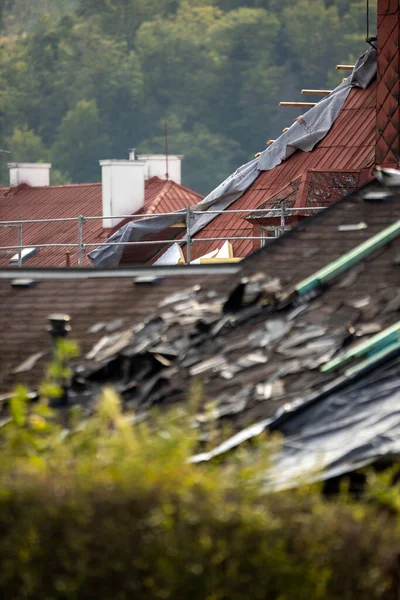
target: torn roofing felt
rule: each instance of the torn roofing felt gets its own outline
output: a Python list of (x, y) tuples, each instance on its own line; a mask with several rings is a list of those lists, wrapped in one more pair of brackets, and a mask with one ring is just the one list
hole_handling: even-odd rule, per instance
[[(207, 212), (210, 207), (215, 211), (223, 211), (244, 194), (262, 171), (269, 171), (288, 158), (297, 150), (310, 152), (320, 140), (324, 138), (334, 123), (348, 95), (353, 87), (367, 88), (376, 75), (376, 51), (370, 47), (358, 60), (351, 75), (347, 78), (332, 92), (320, 101), (298, 120), (257, 158), (239, 168), (205, 198), (196, 208), (197, 214), (192, 215), (191, 235), (195, 235), (218, 215)], [(139, 241), (148, 235), (154, 235), (181, 221), (187, 211), (178, 211), (170, 215), (147, 218), (126, 224), (117, 231), (103, 244), (87, 255), (93, 267), (113, 267), (118, 266), (126, 243)], [(109, 245), (118, 242), (117, 246)]]
[[(211, 420), (223, 426), (230, 422), (236, 434), (219, 447), (194, 458), (197, 462), (210, 459), (273, 427), (283, 431), (295, 416), (336, 396), (337, 400), (355, 384), (361, 391), (364, 378), (380, 372), (381, 365), (389, 364), (399, 350), (399, 325), (400, 295), (399, 287), (400, 221), (392, 219), (399, 215), (400, 197), (387, 194), (386, 199), (369, 201), (358, 211), (370, 225), (354, 231), (340, 230), (340, 219), (333, 219), (338, 235), (352, 240), (356, 237), (361, 241), (338, 258), (322, 263), (312, 276), (296, 275), (293, 266), (291, 279), (285, 287), (264, 272), (240, 281), (228, 294), (227, 298), (205, 287), (198, 286), (163, 299), (157, 312), (144, 323), (114, 336), (108, 336), (88, 354), (86, 363), (81, 364), (69, 392), (71, 401), (94, 402), (104, 381), (113, 382), (122, 397), (126, 410), (132, 412), (133, 418), (146, 418), (151, 406), (185, 402), (192, 378), (201, 377), (204, 385), (204, 397), (196, 419), (200, 439), (204, 439)], [(371, 411), (365, 415), (363, 429), (366, 437), (379, 435), (379, 413)], [(300, 253), (300, 246), (291, 233), (284, 236), (258, 254), (258, 264), (262, 252), (267, 256), (271, 249), (288, 243)], [(323, 221), (331, 215), (341, 215), (340, 207), (335, 205), (310, 222)], [(326, 235), (325, 242), (333, 251), (341, 237)], [(352, 464), (349, 444), (346, 465), (356, 468), (361, 464), (360, 453)], [(358, 422), (355, 413), (347, 423), (349, 435)], [(388, 418), (396, 418), (397, 404), (392, 404), (393, 413)], [(377, 439), (381, 442), (380, 453), (385, 454), (384, 440)], [(341, 203), (349, 210), (349, 200)], [(327, 418), (326, 432), (331, 434)], [(348, 443), (356, 447), (356, 439)], [(378, 229), (371, 228), (376, 220)]]

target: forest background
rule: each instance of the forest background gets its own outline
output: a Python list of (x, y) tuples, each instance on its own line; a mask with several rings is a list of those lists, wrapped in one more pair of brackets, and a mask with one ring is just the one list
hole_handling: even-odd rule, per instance
[[(337, 63), (353, 62), (366, 48), (366, 0), (182, 0), (0, 0), (0, 149), (11, 153), (0, 152), (0, 185), (8, 185), (7, 162), (52, 161), (52, 184), (100, 181), (99, 159), (127, 157), (129, 147), (134, 147), (140, 152), (164, 152), (164, 120), (169, 124), (169, 152), (184, 155), (182, 182), (205, 195), (236, 168), (265, 147), (266, 140), (273, 139), (298, 116), (300, 110), (277, 108), (280, 100), (302, 100), (300, 88), (331, 88), (339, 84), (344, 74), (334, 70)], [(375, 3), (370, 1), (371, 23), (375, 22)]]

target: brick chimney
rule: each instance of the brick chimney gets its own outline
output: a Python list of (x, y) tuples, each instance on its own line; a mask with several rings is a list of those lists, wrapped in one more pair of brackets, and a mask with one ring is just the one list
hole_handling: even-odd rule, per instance
[(376, 134), (375, 163), (382, 166), (398, 168), (400, 163), (400, 83), (399, 79), (400, 69), (400, 0), (378, 0), (377, 7), (377, 79)]

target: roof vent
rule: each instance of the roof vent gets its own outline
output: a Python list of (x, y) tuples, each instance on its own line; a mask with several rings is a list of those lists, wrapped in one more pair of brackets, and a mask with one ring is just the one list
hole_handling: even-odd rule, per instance
[(136, 277), (134, 281), (134, 284), (138, 285), (153, 285), (157, 284), (161, 281), (161, 277), (153, 276), (139, 276), (141, 277)]
[(25, 279), (21, 278), (19, 279), (13, 279), (11, 283), (12, 287), (19, 288), (30, 288), (34, 287), (40, 283), (36, 280), (32, 279)]
[(11, 257), (9, 263), (12, 264), (19, 264), (20, 261), (22, 263), (21, 264), (25, 262), (31, 258), (40, 251), (38, 250), (40, 249), (33, 247), (29, 247), (27, 248), (23, 248), (20, 253), (19, 251)]

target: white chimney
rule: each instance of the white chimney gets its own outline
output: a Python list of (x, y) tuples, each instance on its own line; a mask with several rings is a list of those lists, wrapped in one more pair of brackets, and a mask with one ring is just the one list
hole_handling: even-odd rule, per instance
[(27, 184), (33, 187), (50, 186), (50, 174), (51, 164), (47, 163), (9, 163), (8, 166), (10, 174), (10, 188), (22, 184)]
[(145, 162), (145, 176), (146, 180), (154, 176), (156, 176), (162, 179), (166, 179), (167, 168), (168, 170), (168, 179), (174, 181), (179, 184), (181, 184), (181, 163), (183, 156), (181, 155), (168, 155), (168, 165), (166, 155), (158, 155), (142, 154), (137, 156), (139, 160)]
[(106, 218), (133, 214), (142, 208), (144, 204), (145, 190), (144, 179), (144, 163), (136, 160), (104, 160), (99, 162), (102, 169), (102, 202), (103, 228), (112, 228), (123, 220), (123, 218)]

